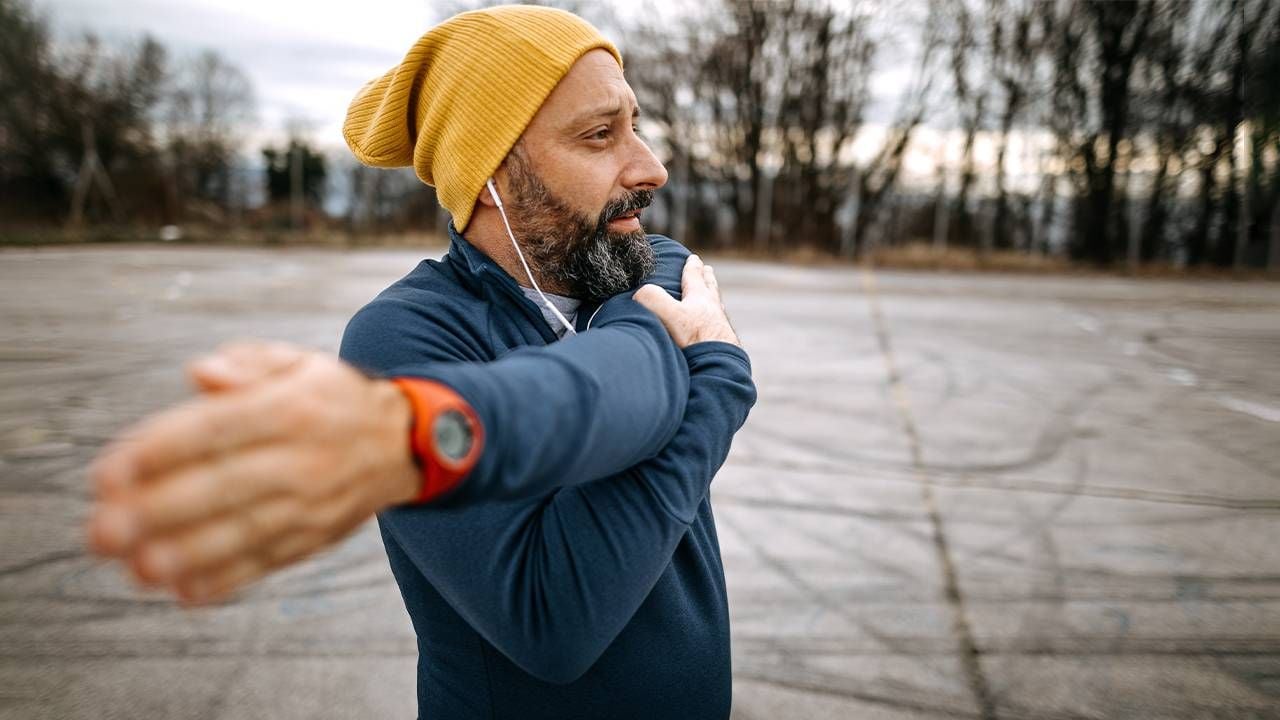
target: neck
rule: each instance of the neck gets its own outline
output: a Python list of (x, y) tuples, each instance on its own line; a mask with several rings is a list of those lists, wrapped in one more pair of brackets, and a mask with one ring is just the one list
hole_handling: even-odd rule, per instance
[[(523, 287), (532, 288), (533, 286), (508, 236), (502, 219), (496, 207), (491, 207), (478, 203), (462, 236), (472, 245), (486, 254)], [(543, 292), (566, 296), (570, 294), (568, 288), (546, 277), (530, 256), (529, 252), (522, 246), (525, 258)], [(517, 235), (517, 242), (522, 239)]]

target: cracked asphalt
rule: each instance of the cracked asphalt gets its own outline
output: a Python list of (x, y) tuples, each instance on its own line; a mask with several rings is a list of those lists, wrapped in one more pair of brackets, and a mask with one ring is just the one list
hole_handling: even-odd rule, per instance
[[(732, 611), (736, 718), (1280, 718), (1280, 283), (909, 273), (714, 260), (732, 318), (752, 356), (761, 398), (712, 489)], [(269, 579), (228, 605), (191, 612), (131, 587), (119, 570), (84, 555), (80, 529), (90, 502), (83, 469), (99, 445), (135, 419), (189, 395), (180, 370), (185, 359), (236, 337), (272, 337), (335, 351), (347, 317), (425, 254), (401, 250), (240, 249), (130, 246), (0, 250), (0, 718), (328, 718), (413, 716), (416, 646), (373, 524), (330, 552)]]

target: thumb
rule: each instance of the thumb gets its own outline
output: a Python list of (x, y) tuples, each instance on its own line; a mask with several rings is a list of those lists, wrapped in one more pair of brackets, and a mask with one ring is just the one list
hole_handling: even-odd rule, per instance
[(674, 299), (660, 286), (651, 283), (644, 285), (637, 290), (633, 296), (636, 301), (662, 319), (671, 314), (672, 311), (679, 307), (679, 302)]
[(280, 342), (243, 341), (225, 345), (212, 355), (205, 356), (189, 363), (186, 369), (190, 379), (201, 392), (221, 392), (246, 387), (286, 371), (302, 359), (305, 351), (298, 347)]

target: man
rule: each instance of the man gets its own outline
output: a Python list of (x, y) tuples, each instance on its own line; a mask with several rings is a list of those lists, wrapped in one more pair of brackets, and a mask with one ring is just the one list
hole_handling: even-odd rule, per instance
[(755, 398), (749, 362), (728, 322), (711, 269), (671, 240), (643, 234), (638, 215), (666, 180), (665, 170), (635, 133), (636, 104), (616, 49), (580, 18), (547, 8), (503, 7), (458, 15), (424, 35), (399, 66), (363, 88), (351, 106), (344, 133), (357, 158), (377, 166), (413, 165), (453, 216), (450, 251), (441, 262), (425, 261), (354, 316), (342, 341), (342, 362), (282, 345), (239, 345), (190, 369), (206, 398), (146, 422), (104, 454), (93, 470), (102, 500), (89, 529), (98, 551), (128, 559), (139, 580), (168, 586), (189, 602), (216, 598), (345, 534), (374, 512), (419, 642), (419, 714), (430, 717), (728, 717), (731, 690), (726, 595), (707, 489)]

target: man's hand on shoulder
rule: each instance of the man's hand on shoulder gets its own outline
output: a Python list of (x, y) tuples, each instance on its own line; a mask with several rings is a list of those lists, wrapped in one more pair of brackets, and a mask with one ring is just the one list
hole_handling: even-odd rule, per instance
[(635, 292), (634, 299), (655, 314), (661, 321), (677, 345), (682, 349), (699, 342), (714, 341), (726, 342), (741, 347), (741, 343), (730, 323), (722, 301), (713, 269), (704, 263), (695, 253), (686, 260), (682, 276), (682, 300), (677, 301), (658, 285), (646, 284)]
[(147, 418), (106, 447), (89, 471), (97, 495), (88, 529), (90, 546), (99, 554), (125, 561), (141, 583), (167, 588), (189, 603), (217, 600), (274, 569), (296, 561), (346, 536), (380, 509), (413, 499), (421, 479), (407, 445), (411, 411), (406, 397), (390, 382), (370, 379), (334, 356), (280, 343), (243, 342), (226, 346), (188, 366), (189, 377), (203, 393), (193, 400)]

